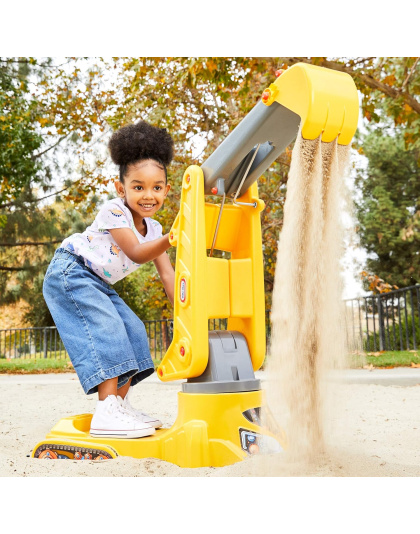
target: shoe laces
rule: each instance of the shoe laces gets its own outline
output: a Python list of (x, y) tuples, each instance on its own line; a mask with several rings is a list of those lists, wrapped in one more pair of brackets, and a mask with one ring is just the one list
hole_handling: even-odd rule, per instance
[(131, 404), (129, 399), (131, 392), (131, 386), (123, 400), (120, 396), (119, 398), (121, 399), (121, 403), (120, 405), (122, 409), (132, 416), (133, 416), (134, 413), (136, 417), (146, 418), (151, 421), (155, 420), (154, 419), (154, 418), (147, 414), (141, 411), (134, 408)]
[(124, 410), (130, 413), (137, 412), (139, 411), (137, 410), (135, 410), (133, 406), (131, 404), (129, 400), (130, 392), (131, 387), (124, 398), (119, 397), (121, 398), (121, 402), (120, 405), (122, 408)]
[(108, 408), (108, 412), (113, 415), (114, 415), (119, 419), (124, 421), (131, 420), (132, 416), (127, 409), (120, 405), (120, 404), (117, 400), (116, 402), (112, 402), (112, 403)]
[(128, 398), (128, 393), (123, 400), (122, 398), (121, 406), (124, 408), (122, 409), (125, 409), (129, 410), (134, 409), (133, 408)]

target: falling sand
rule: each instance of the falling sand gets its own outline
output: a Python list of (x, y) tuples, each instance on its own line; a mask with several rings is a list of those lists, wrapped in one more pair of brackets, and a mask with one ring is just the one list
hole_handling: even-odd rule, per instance
[[(329, 369), (343, 366), (346, 352), (345, 347), (344, 308), (342, 300), (342, 281), (340, 271), (340, 259), (343, 252), (343, 230), (341, 215), (343, 207), (344, 175), (349, 157), (349, 147), (338, 145), (336, 141), (329, 143), (321, 142), (320, 138), (313, 140), (304, 140), (299, 133), (293, 152), (284, 211), (284, 222), (279, 241), (272, 305), (272, 334), (267, 365), (266, 397), (267, 401), (266, 425), (285, 429), (288, 445), (286, 454), (291, 461), (310, 461), (324, 452), (327, 408), (332, 405), (328, 395), (326, 375)], [(272, 470), (273, 457), (270, 457), (270, 470)]]

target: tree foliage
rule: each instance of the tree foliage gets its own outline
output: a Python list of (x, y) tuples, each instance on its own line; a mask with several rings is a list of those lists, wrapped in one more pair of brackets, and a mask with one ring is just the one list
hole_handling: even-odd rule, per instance
[(172, 307), (164, 291), (163, 285), (153, 264), (150, 262), (127, 277), (119, 281), (113, 286), (119, 295), (136, 314), (144, 320), (153, 320), (168, 319), (172, 318), (173, 312)]
[(358, 172), (357, 185), (361, 196), (357, 204), (357, 215), (360, 226), (358, 230), (361, 244), (368, 251), (367, 269), (389, 283), (401, 287), (420, 283), (420, 184), (419, 149), (415, 147), (405, 150), (405, 140), (403, 135), (383, 135), (382, 130), (375, 130), (364, 139), (363, 148), (368, 161), (367, 170)]
[[(89, 218), (99, 199), (97, 195), (110, 179), (104, 179), (100, 157), (93, 157), (89, 145), (108, 125), (99, 119), (99, 112), (90, 111), (103, 98), (98, 88), (100, 78), (92, 82), (91, 70), (83, 71), (79, 66), (81, 61), (67, 58), (61, 66), (49, 58), (39, 60), (35, 58), (0, 58), (0, 100), (3, 104), (0, 119), (1, 154), (0, 159), (1, 183), (0, 208), (0, 304), (6, 304), (23, 298), (30, 304), (27, 320), (32, 321), (38, 316), (35, 324), (51, 324), (51, 319), (43, 301), (41, 293), (43, 274), (55, 248), (77, 225), (76, 221)], [(87, 156), (96, 163), (87, 169), (82, 159)]]
[[(13, 146), (20, 164), (28, 166), (25, 173), (15, 173), (9, 155), (0, 160), (1, 168), (13, 168), (6, 181), (1, 180), (5, 196), (0, 207), (4, 227), (0, 240), (8, 246), (1, 248), (0, 272), (3, 276), (2, 296), (7, 294), (10, 300), (12, 287), (30, 287), (17, 284), (17, 277), (33, 279), (41, 275), (55, 242), (70, 234), (73, 226), (64, 224), (49, 202), (57, 200), (63, 203), (67, 217), (85, 221), (93, 217), (98, 201), (108, 194), (118, 171), (107, 159), (106, 142), (114, 129), (141, 119), (167, 129), (175, 139), (176, 158), (168, 173), (173, 189), (157, 217), (168, 232), (178, 210), (182, 175), (188, 165), (202, 163), (245, 116), (259, 100), (263, 91), (275, 78), (276, 71), (299, 62), (306, 62), (349, 73), (353, 77), (362, 96), (362, 107), (365, 124), (373, 129), (385, 124), (398, 134), (402, 149), (414, 154), (419, 144), (419, 58), (263, 57), (133, 57), (127, 58), (66, 58), (62, 60), (46, 58), (0, 58), (0, 72), (9, 85), (0, 86), (2, 102), (8, 99), (10, 111), (2, 115), (0, 127), (27, 141)], [(281, 229), (292, 145), (259, 180), (260, 197), (267, 203), (262, 218), (263, 246), (265, 269), (266, 305), (270, 306), (279, 233)], [(163, 289), (157, 282), (153, 269), (140, 277), (130, 277), (120, 288), (128, 299), (136, 285), (145, 289), (134, 304), (140, 310), (150, 305), (156, 313), (171, 315)], [(406, 225), (406, 243), (411, 239), (417, 223), (414, 219)], [(359, 136), (355, 145), (363, 152), (363, 139)], [(170, 250), (171, 261), (175, 260), (175, 250)], [(21, 243), (34, 242), (25, 249)], [(370, 250), (378, 247), (373, 241)]]
[(20, 190), (36, 180), (40, 165), (38, 160), (32, 156), (42, 143), (42, 138), (39, 134), (35, 125), (36, 101), (29, 94), (26, 72), (22, 64), (15, 64), (10, 61), (6, 61), (0, 58), (0, 175), (1, 179), (0, 192), (0, 204), (12, 200), (15, 196), (15, 191)]
[(398, 286), (389, 284), (382, 279), (375, 275), (370, 274), (363, 270), (360, 274), (362, 280), (365, 286), (366, 290), (371, 292), (376, 295), (379, 294), (388, 293), (393, 290), (399, 289)]
[(68, 201), (58, 201), (35, 210), (28, 208), (24, 203), (8, 215), (6, 224), (1, 234), (4, 240), (0, 244), (2, 252), (1, 257), (3, 264), (13, 265), (10, 267), (1, 266), (4, 271), (0, 271), (0, 286), (1, 304), (11, 304), (23, 298), (28, 304), (25, 320), (30, 324), (38, 326), (52, 326), (53, 322), (42, 296), (42, 285), (45, 272), (55, 250), (61, 242), (64, 236), (83, 231), (94, 220), (91, 211), (92, 204), (98, 203), (98, 198), (92, 197), (88, 205), (81, 203), (76, 210)]

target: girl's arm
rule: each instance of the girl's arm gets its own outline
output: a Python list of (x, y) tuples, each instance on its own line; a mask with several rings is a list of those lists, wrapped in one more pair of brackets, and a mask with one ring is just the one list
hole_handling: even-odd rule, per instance
[(165, 291), (172, 305), (174, 305), (174, 295), (175, 275), (174, 270), (171, 264), (169, 257), (166, 252), (154, 260), (154, 263), (164, 286)]
[(169, 233), (155, 240), (140, 244), (136, 236), (132, 230), (128, 228), (118, 228), (109, 230), (114, 240), (127, 257), (136, 263), (141, 264), (154, 260), (166, 252), (166, 250), (170, 248), (169, 237)]

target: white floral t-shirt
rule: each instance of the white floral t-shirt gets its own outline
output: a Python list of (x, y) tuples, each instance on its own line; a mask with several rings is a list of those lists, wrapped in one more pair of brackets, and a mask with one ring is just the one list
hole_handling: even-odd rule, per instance
[(87, 266), (109, 284), (115, 283), (137, 269), (139, 265), (126, 256), (113, 239), (109, 229), (128, 228), (133, 230), (140, 243), (152, 241), (162, 236), (162, 228), (160, 223), (150, 218), (144, 218), (147, 228), (147, 232), (145, 237), (140, 234), (135, 227), (132, 215), (129, 209), (119, 197), (106, 202), (98, 213), (92, 225), (80, 234), (74, 234), (64, 240), (60, 246), (75, 254), (83, 257)]

